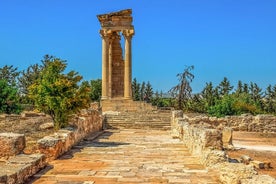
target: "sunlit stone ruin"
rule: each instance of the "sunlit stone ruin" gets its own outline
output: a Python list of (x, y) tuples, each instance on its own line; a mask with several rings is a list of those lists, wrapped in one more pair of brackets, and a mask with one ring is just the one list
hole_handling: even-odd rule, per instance
[[(122, 10), (122, 11), (99, 15), (97, 16), (101, 26), (100, 34), (102, 39), (102, 105), (103, 111), (125, 111), (126, 109), (130, 111), (134, 111), (145, 107), (147, 105), (136, 102), (134, 103), (132, 100), (132, 88), (131, 84), (132, 80), (132, 38), (134, 34), (134, 27), (132, 24), (133, 19), (132, 16), (132, 9)], [(122, 45), (125, 45), (123, 50)], [(125, 40), (122, 42), (121, 40)]]
[(0, 132), (0, 184), (39, 183), (76, 183), (80, 184), (125, 183), (164, 183), (168, 184), (183, 183), (195, 184), (202, 183), (215, 184), (219, 183), (232, 184), (276, 184), (276, 179), (270, 176), (258, 174), (257, 170), (264, 169), (272, 169), (270, 162), (259, 160), (254, 160), (245, 155), (240, 160), (230, 158), (226, 151), (235, 149), (233, 142), (233, 131), (268, 133), (276, 133), (276, 117), (271, 115), (254, 115), (232, 116), (221, 118), (210, 117), (205, 115), (185, 114), (181, 111), (171, 108), (159, 109), (146, 102), (133, 101), (131, 88), (132, 76), (132, 39), (134, 32), (132, 13), (131, 9), (120, 11), (97, 16), (101, 26), (100, 34), (102, 41), (102, 92), (101, 103), (92, 103), (88, 109), (84, 109), (70, 120), (69, 127), (57, 131), (53, 130), (54, 124), (45, 113), (25, 112), (20, 115), (0, 115), (0, 126), (5, 127), (25, 123), (28, 127), (36, 126), (35, 132), (44, 133), (48, 131), (52, 133), (37, 140), (29, 141), (31, 137), (26, 130), (11, 132)]

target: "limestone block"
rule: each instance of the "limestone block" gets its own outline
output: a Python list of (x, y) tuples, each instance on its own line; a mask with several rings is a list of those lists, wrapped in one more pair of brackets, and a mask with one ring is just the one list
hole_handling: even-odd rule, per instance
[(41, 130), (51, 129), (54, 128), (54, 123), (53, 122), (49, 122), (47, 123), (41, 124), (39, 127), (40, 131)]
[(23, 183), (31, 176), (38, 172), (38, 171), (46, 166), (45, 156), (40, 154), (27, 155), (21, 154), (7, 160), (7, 163), (0, 166), (1, 167), (0, 172), (0, 183), (15, 184), (19, 183)]
[(221, 150), (222, 148), (222, 132), (218, 130), (214, 129), (205, 129), (204, 132), (203, 143), (204, 141), (203, 147), (206, 148), (210, 148), (217, 149)]
[(44, 117), (47, 115), (44, 113), (31, 112), (29, 111), (27, 112), (28, 111), (21, 113), (21, 117), (38, 117), (42, 116)]
[(240, 184), (241, 180), (244, 179), (249, 179), (253, 177), (255, 175), (257, 175), (257, 173), (254, 169), (253, 166), (241, 164), (239, 163), (224, 163), (220, 165), (220, 180), (222, 183), (229, 184)]
[(240, 159), (241, 161), (241, 163), (243, 163), (247, 165), (252, 161), (253, 161), (252, 158), (246, 155), (242, 155)]
[(226, 127), (228, 128), (224, 128), (222, 131), (222, 137), (223, 147), (226, 148), (233, 148), (232, 138), (233, 130), (232, 128)]
[(38, 141), (38, 148), (40, 152), (41, 153), (46, 155), (47, 159), (48, 160), (52, 160), (57, 158), (61, 152), (63, 144), (61, 140), (57, 138), (49, 136), (47, 136), (39, 140)]
[(7, 157), (16, 155), (20, 153), (24, 150), (26, 144), (25, 142), (25, 138), (24, 134), (6, 133), (0, 133), (0, 143), (1, 147), (0, 152), (0, 157)]

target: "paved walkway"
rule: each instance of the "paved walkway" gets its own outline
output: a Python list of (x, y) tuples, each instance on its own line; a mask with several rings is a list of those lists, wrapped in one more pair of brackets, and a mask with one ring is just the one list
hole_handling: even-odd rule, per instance
[(139, 183), (139, 184), (146, 183), (168, 183), (195, 184), (204, 183), (213, 184), (218, 183), (218, 177), (214, 171), (208, 171), (200, 164), (196, 157), (190, 155), (186, 147), (180, 141), (172, 139), (167, 131), (147, 130), (135, 130), (127, 129), (125, 130), (107, 130), (101, 136), (94, 140), (87, 139), (76, 146), (70, 151), (57, 160), (50, 162), (50, 166), (34, 176), (34, 179), (29, 183), (42, 184), (106, 184), (120, 183), (124, 184)]

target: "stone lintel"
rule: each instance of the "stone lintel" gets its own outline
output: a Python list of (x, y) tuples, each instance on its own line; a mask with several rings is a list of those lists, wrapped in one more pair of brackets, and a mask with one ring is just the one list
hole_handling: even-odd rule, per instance
[(131, 17), (132, 11), (132, 9), (127, 9), (119, 11), (115, 12), (112, 12), (107, 14), (103, 14), (97, 15), (97, 16), (100, 21), (103, 20), (109, 19), (115, 16), (115, 17), (120, 16), (124, 16)]
[[(106, 28), (119, 27), (117, 26), (126, 28), (127, 27), (132, 27), (133, 29), (132, 23), (133, 19), (131, 15), (132, 14), (132, 10), (130, 9), (126, 9), (121, 11), (109, 13), (110, 14), (105, 14), (97, 15), (97, 17), (101, 24), (102, 28)], [(116, 29), (119, 30), (123, 30), (121, 29)]]

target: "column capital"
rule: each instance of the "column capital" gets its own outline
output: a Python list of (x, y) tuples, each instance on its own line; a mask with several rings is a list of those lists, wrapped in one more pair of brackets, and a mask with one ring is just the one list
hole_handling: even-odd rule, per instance
[(102, 29), (99, 31), (102, 38), (104, 39), (109, 38), (112, 34), (112, 32), (113, 31), (109, 30)]
[(128, 30), (123, 30), (122, 33), (126, 40), (127, 39), (131, 39), (134, 34), (134, 30), (132, 29), (126, 29)]

